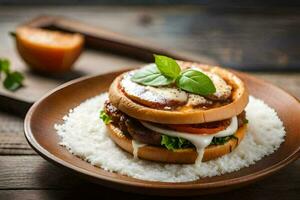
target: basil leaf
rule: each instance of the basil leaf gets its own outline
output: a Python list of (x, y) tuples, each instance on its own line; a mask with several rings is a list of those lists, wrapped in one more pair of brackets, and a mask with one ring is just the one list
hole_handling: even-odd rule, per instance
[(217, 90), (216, 89), (213, 83), (209, 77), (203, 73), (197, 70), (191, 70), (193, 69), (185, 71), (177, 78), (176, 83), (176, 85), (180, 88), (189, 92), (201, 95), (208, 95), (213, 93)]
[(161, 73), (155, 65), (150, 65), (146, 67), (139, 70), (134, 73), (131, 79), (134, 83), (135, 82), (145, 85), (154, 86), (160, 86), (167, 85), (173, 82), (173, 79), (168, 77), (166, 77), (163, 75)]
[[(23, 83), (24, 77), (21, 73), (16, 71), (12, 72), (10, 69), (10, 64), (9, 60), (5, 59), (0, 59), (0, 76), (2, 71), (5, 75), (6, 76), (3, 82), (3, 86), (8, 90), (12, 91), (16, 91), (18, 89), (23, 86), (22, 81)], [(0, 77), (1, 79), (1, 75)]]
[(181, 71), (181, 69), (180, 67), (175, 60), (169, 57), (160, 55), (154, 55), (155, 59), (155, 63), (160, 72), (165, 76), (175, 79), (178, 77)]
[(15, 91), (21, 87), (22, 87), (22, 82), (24, 79), (23, 75), (21, 73), (17, 72), (11, 72), (13, 73), (8, 73), (6, 76), (5, 80), (4, 80), (3, 84), (5, 88), (11, 91)]

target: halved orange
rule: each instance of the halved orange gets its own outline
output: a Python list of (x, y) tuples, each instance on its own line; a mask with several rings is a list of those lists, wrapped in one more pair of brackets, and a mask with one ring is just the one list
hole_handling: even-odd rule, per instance
[(48, 30), (37, 28), (23, 27), (19, 27), (16, 31), (16, 44), (18, 51), (20, 55), (27, 64), (33, 69), (42, 72), (49, 72), (53, 73), (58, 72), (63, 72), (69, 70), (80, 55), (84, 42), (84, 38), (79, 34), (63, 33), (63, 32)]

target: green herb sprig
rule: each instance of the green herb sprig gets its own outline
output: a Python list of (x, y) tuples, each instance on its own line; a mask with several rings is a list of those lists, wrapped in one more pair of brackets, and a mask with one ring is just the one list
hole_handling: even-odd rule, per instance
[(0, 59), (0, 79), (2, 79), (4, 73), (5, 77), (3, 83), (4, 88), (8, 89), (6, 90), (15, 91), (19, 89), (19, 88), (23, 86), (24, 77), (20, 72), (16, 71), (11, 71), (10, 67), (10, 63), (9, 60), (5, 59)]
[(131, 79), (133, 81), (139, 83), (143, 85), (156, 86), (164, 86), (172, 84), (176, 84), (177, 87), (183, 90), (193, 93), (201, 95), (208, 95), (214, 93), (216, 89), (213, 83), (209, 77), (203, 73), (198, 70), (190, 69), (184, 71), (183, 72), (177, 62), (173, 59), (169, 57), (160, 55), (154, 55), (156, 65), (150, 65), (134, 73)]

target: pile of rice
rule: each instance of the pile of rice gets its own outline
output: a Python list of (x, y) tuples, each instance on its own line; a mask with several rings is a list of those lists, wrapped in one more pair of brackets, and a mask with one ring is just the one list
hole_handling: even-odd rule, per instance
[(77, 107), (70, 111), (70, 113), (63, 118), (64, 122), (59, 125), (55, 125), (58, 134), (61, 138), (61, 145), (65, 146), (71, 153), (89, 162), (93, 165), (98, 166), (108, 171), (115, 172), (142, 180), (169, 182), (181, 182), (192, 181), (204, 177), (208, 177), (215, 176), (235, 171), (253, 164), (267, 155), (271, 154), (277, 149), (284, 140), (285, 132), (282, 121), (278, 117), (275, 111), (262, 101), (250, 96), (250, 102), (246, 108), (247, 118), (249, 121), (249, 126), (248, 133), (237, 148), (231, 153), (214, 160), (202, 163), (200, 165), (188, 164), (190, 165), (165, 164), (157, 163), (138, 159), (134, 159), (132, 155), (127, 153), (122, 150), (109, 138), (106, 127), (99, 117), (99, 112), (103, 107), (105, 100), (107, 100), (107, 93), (105, 93), (87, 100)]

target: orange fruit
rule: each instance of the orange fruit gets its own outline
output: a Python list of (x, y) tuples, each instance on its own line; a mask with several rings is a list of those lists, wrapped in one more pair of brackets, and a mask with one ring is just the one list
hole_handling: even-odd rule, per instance
[(20, 27), (16, 31), (16, 43), (17, 49), (20, 55), (23, 59), (28, 65), (28, 66), (37, 71), (44, 72), (48, 72), (52, 73), (68, 71), (70, 69), (81, 53), (84, 42), (84, 38), (79, 34), (63, 33), (63, 32), (48, 30), (38, 28)]

